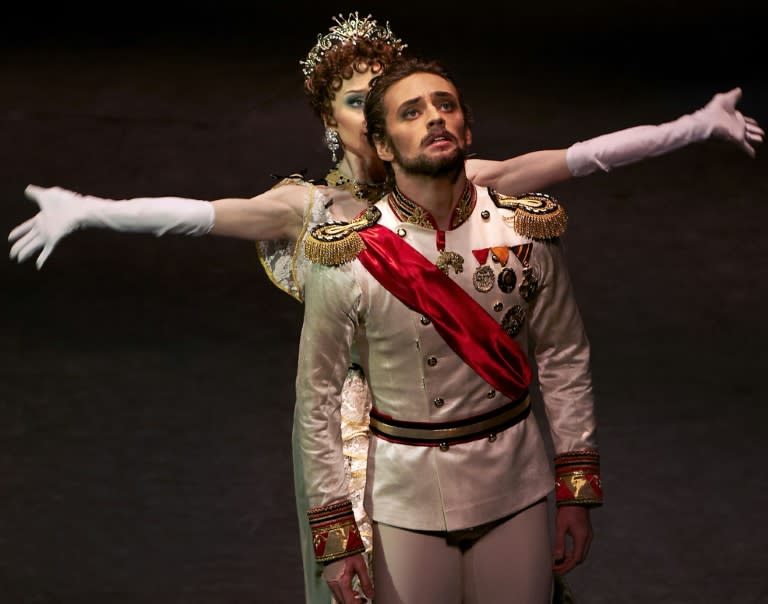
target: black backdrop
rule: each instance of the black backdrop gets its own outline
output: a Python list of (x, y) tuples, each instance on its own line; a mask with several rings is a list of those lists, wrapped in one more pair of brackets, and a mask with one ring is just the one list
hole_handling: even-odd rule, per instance
[[(0, 425), (0, 603), (296, 603), (302, 596), (290, 473), (289, 434), (301, 306), (273, 288), (261, 271), (252, 242), (162, 237), (88, 231), (64, 240), (45, 266), (1, 264)], [(58, 185), (106, 197), (176, 195), (206, 199), (251, 195), (272, 184), (270, 176), (305, 169), (318, 176), (328, 167), (328, 153), (300, 91), (299, 61), (333, 14), (355, 10), (387, 20), (415, 52), (443, 59), (463, 84), (477, 117), (474, 151), (495, 159), (539, 148), (556, 148), (612, 129), (664, 121), (702, 106), (716, 92), (743, 86), (742, 111), (768, 124), (768, 90), (758, 51), (764, 45), (759, 21), (746, 4), (719, 5), (663, 2), (508, 4), (500, 8), (476, 2), (457, 10), (444, 5), (281, 4), (251, 8), (221, 2), (200, 7), (135, 4), (97, 8), (20, 6), (0, 24), (1, 224), (5, 233), (35, 211), (23, 195), (25, 184)], [(592, 341), (607, 504), (593, 515), (597, 535), (588, 561), (570, 576), (580, 604), (768, 601), (762, 509), (766, 506), (764, 372), (767, 187), (764, 152), (754, 161), (727, 143), (712, 141), (612, 172), (562, 184), (550, 190), (566, 204), (572, 216), (566, 242), (577, 293)]]

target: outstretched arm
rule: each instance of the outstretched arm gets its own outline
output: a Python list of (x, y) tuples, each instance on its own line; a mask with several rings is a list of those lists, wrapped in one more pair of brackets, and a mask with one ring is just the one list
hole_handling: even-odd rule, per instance
[(263, 240), (295, 237), (301, 228), (304, 210), (308, 198), (305, 186), (287, 184), (272, 189), (252, 199), (222, 199), (211, 202), (175, 197), (142, 198), (118, 201), (91, 196), (85, 196), (59, 187), (45, 188), (29, 185), (25, 191), (26, 196), (39, 206), (38, 213), (12, 230), (8, 236), (11, 243), (10, 258), (22, 262), (37, 254), (36, 265), (39, 270), (62, 238), (77, 230), (87, 228), (104, 228), (122, 232), (149, 233), (159, 236), (167, 234), (200, 235), (210, 234), (254, 240)]
[(705, 107), (668, 123), (633, 127), (576, 143), (565, 149), (537, 151), (503, 161), (478, 160), (472, 159), (467, 162), (467, 174), (476, 185), (491, 187), (504, 194), (515, 195), (527, 192), (544, 190), (553, 185), (571, 178), (585, 176), (598, 171), (605, 172), (649, 158), (667, 153), (696, 142), (717, 138), (732, 142), (752, 157), (756, 156), (755, 146), (763, 141), (764, 132), (755, 119), (744, 115), (735, 108), (742, 95), (741, 88), (734, 88), (728, 92), (716, 94)]

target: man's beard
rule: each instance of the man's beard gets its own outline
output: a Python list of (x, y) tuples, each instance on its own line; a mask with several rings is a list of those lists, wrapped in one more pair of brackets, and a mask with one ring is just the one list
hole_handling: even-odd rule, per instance
[(464, 148), (457, 147), (451, 155), (439, 157), (435, 159), (431, 159), (422, 154), (420, 154), (413, 158), (406, 158), (402, 156), (397, 148), (390, 143), (395, 161), (405, 173), (412, 175), (421, 175), (433, 177), (458, 174), (463, 166), (466, 159), (466, 152)]

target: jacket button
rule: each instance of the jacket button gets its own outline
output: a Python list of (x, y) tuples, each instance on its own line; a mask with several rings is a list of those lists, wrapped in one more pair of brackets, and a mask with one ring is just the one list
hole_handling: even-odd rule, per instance
[(449, 445), (445, 442), (441, 442), (439, 446), (440, 450), (442, 451), (446, 451), (449, 449)]
[(484, 210), (481, 212), (481, 216), (482, 218), (487, 220), (490, 216), (490, 212), (488, 210)]
[(496, 441), (497, 437), (496, 434), (490, 434), (488, 437), (488, 441), (492, 443)]
[(398, 228), (400, 229), (397, 229), (397, 234), (402, 238), (404, 238), (406, 235), (406, 230), (402, 228)]
[(420, 321), (422, 325), (427, 325), (431, 323), (431, 321), (428, 317), (424, 316), (421, 316)]
[(493, 389), (492, 389), (488, 391), (486, 396), (490, 399), (495, 397), (496, 395), (496, 391)]
[(434, 367), (437, 363), (438, 361), (437, 358), (435, 356), (431, 356), (427, 358), (427, 363), (430, 367)]
[(441, 397), (436, 397), (433, 402), (436, 407), (442, 407), (444, 404), (444, 399)]
[(493, 310), (499, 312), (503, 309), (503, 303), (499, 302), (495, 302), (493, 306)]

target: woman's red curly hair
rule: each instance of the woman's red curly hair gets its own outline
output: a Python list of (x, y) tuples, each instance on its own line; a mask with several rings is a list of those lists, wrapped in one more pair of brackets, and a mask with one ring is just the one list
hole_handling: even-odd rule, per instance
[(356, 73), (364, 73), (370, 69), (374, 75), (378, 74), (391, 62), (400, 55), (401, 51), (397, 50), (390, 44), (381, 40), (367, 40), (359, 37), (354, 44), (347, 43), (333, 47), (327, 51), (310, 76), (305, 80), (304, 89), (309, 99), (310, 105), (317, 116), (331, 125), (335, 125), (331, 103), (342, 86), (344, 81), (350, 79)]

